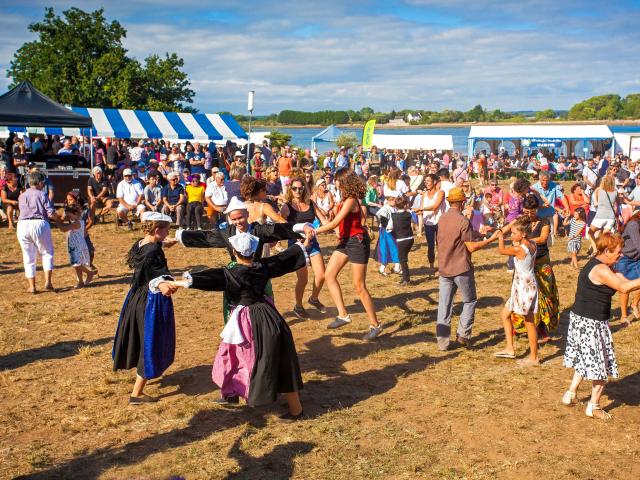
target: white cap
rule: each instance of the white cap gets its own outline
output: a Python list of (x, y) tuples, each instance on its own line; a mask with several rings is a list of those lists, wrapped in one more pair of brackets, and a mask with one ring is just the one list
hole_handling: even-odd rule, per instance
[(159, 212), (144, 212), (141, 216), (143, 222), (159, 221), (171, 223), (172, 222), (172, 218), (170, 216), (163, 214)]
[(244, 257), (249, 257), (253, 255), (258, 247), (259, 243), (259, 239), (257, 237), (245, 232), (241, 232), (229, 238), (229, 241), (234, 250)]
[(234, 157), (237, 157), (242, 156), (243, 158), (244, 154), (240, 151), (236, 151), (234, 155)]
[(132, 170), (128, 168), (127, 168), (123, 170), (123, 176), (132, 175)]
[(247, 210), (247, 208), (244, 202), (240, 200), (235, 196), (234, 195), (230, 201), (225, 211), (224, 210), (224, 214), (228, 214), (236, 210)]

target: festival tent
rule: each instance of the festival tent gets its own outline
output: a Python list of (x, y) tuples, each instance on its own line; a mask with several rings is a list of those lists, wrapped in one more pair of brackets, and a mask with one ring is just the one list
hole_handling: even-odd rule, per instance
[(91, 118), (80, 112), (74, 112), (54, 101), (39, 91), (28, 81), (24, 81), (0, 97), (0, 125), (8, 126), (9, 130), (14, 130), (18, 131), (27, 127), (66, 127), (85, 128), (91, 126)]
[(374, 145), (379, 149), (385, 148), (387, 149), (424, 150), (453, 150), (453, 135), (418, 135), (406, 134), (402, 135), (386, 134), (373, 134), (372, 146)]
[(312, 137), (312, 148), (316, 149), (315, 148), (315, 143), (320, 142), (335, 142), (337, 139), (343, 132), (334, 125), (331, 125)]
[[(165, 112), (137, 110), (109, 109), (78, 107), (71, 107), (71, 111), (91, 117), (93, 124), (92, 132), (93, 136), (118, 138), (162, 138), (170, 140), (232, 140), (248, 137), (244, 131), (231, 115), (227, 114), (220, 115), (216, 114)], [(66, 129), (45, 128), (37, 129), (35, 133), (45, 133), (55, 135), (79, 135), (79, 131), (71, 132)]]
[(499, 145), (503, 145), (504, 141), (511, 141), (518, 148), (534, 149), (539, 148), (560, 148), (564, 144), (569, 152), (573, 152), (578, 142), (583, 142), (584, 150), (588, 151), (587, 142), (591, 143), (593, 149), (605, 150), (609, 144), (613, 145), (613, 132), (605, 125), (493, 125), (489, 126), (471, 126), (468, 141), (468, 154), (472, 158), (477, 142), (484, 141), (489, 144), (491, 151), (496, 151)]
[(622, 151), (624, 155), (629, 157), (635, 161), (640, 159), (640, 130), (639, 132), (619, 133), (614, 133), (614, 137), (617, 147)]

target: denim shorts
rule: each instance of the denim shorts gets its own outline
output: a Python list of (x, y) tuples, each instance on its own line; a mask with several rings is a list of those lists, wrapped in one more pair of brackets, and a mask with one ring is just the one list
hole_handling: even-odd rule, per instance
[[(306, 248), (307, 254), (311, 257), (315, 255), (321, 254), (321, 249), (316, 237), (315, 236), (312, 240), (310, 245)], [(288, 240), (288, 246), (291, 246), (296, 243), (296, 240)]]

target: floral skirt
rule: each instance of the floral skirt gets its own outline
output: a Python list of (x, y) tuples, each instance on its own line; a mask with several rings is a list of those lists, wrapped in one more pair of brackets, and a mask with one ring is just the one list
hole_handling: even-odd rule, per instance
[[(546, 255), (535, 260), (535, 275), (538, 287), (538, 300), (537, 311), (534, 316), (534, 321), (543, 334), (556, 329), (560, 321), (559, 298), (557, 286), (550, 260), (550, 256)], [(518, 333), (526, 333), (525, 320), (525, 315), (512, 313), (511, 318), (514, 330)]]
[(577, 373), (587, 380), (605, 380), (609, 377), (618, 378), (618, 370), (611, 332), (609, 328), (608, 322), (583, 317), (571, 312), (565, 353), (563, 362), (563, 366), (575, 369)]

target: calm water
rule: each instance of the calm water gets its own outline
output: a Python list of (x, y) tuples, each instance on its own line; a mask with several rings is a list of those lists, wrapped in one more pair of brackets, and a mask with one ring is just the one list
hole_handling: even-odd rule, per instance
[[(375, 132), (380, 134), (415, 135), (452, 135), (454, 150), (466, 155), (467, 151), (467, 144), (470, 127), (441, 127), (439, 128), (420, 128), (392, 129), (376, 128)], [(312, 137), (322, 131), (322, 128), (278, 128), (277, 130), (292, 136), (291, 143), (300, 147), (307, 148), (311, 148), (311, 141)], [(613, 133), (632, 132), (636, 132), (640, 131), (640, 127), (634, 126), (609, 126)], [(321, 142), (316, 144), (319, 152), (324, 152), (328, 150), (334, 150), (337, 146), (333, 143)], [(354, 133), (359, 140), (362, 136), (362, 128), (356, 129), (340, 129), (346, 133)], [(254, 131), (271, 131), (267, 128), (258, 128)]]

